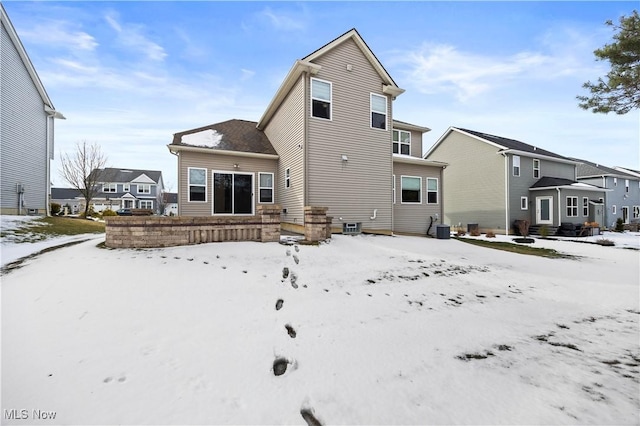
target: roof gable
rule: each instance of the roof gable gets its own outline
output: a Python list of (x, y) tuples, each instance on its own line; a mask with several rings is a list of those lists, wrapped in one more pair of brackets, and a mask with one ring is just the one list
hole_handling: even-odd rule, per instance
[(307, 72), (312, 75), (316, 75), (322, 67), (312, 62), (348, 40), (353, 40), (365, 57), (380, 76), (383, 82), (383, 93), (387, 94), (395, 98), (406, 91), (398, 87), (395, 82), (362, 38), (355, 28), (354, 28), (301, 59), (296, 61), (284, 80), (257, 124), (258, 129), (263, 130), (267, 125), (286, 96), (301, 76), (303, 72)]
[(144, 173), (143, 173), (141, 174), (131, 181), (132, 183), (151, 184), (157, 183), (156, 182)]
[[(107, 183), (142, 183), (159, 184), (162, 178), (161, 179), (162, 171), (128, 169), (110, 168), (103, 168), (105, 169), (95, 170), (91, 173), (98, 173), (97, 181), (101, 183), (103, 182)], [(146, 176), (140, 181), (136, 180), (142, 176)]]

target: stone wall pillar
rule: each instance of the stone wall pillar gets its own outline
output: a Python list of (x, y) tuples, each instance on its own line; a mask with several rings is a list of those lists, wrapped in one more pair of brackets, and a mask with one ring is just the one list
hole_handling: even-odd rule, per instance
[[(304, 217), (305, 239), (306, 241), (313, 242), (323, 241), (328, 238), (330, 238), (330, 233), (331, 221), (326, 215), (328, 208), (326, 207), (320, 207), (304, 206)], [(330, 231), (326, 231), (328, 227)]]
[(281, 226), (281, 206), (276, 204), (272, 205), (258, 205), (257, 210), (258, 216), (260, 216), (262, 221), (261, 238), (262, 242), (280, 242)]

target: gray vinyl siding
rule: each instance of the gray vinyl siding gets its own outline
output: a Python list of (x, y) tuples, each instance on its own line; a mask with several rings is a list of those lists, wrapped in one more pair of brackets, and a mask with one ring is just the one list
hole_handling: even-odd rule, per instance
[[(212, 181), (213, 171), (223, 171), (231, 173), (252, 173), (254, 177), (254, 212), (258, 204), (258, 172), (277, 173), (277, 160), (235, 156), (197, 153), (182, 151), (178, 157), (179, 166), (178, 187), (178, 214), (184, 216), (211, 216), (213, 194)], [(206, 202), (189, 202), (188, 173), (189, 168), (203, 168), (207, 170)], [(274, 196), (277, 200), (278, 189), (277, 180), (274, 179)], [(234, 164), (238, 164), (239, 168), (234, 168)]]
[[(282, 206), (283, 212), (282, 221), (303, 226), (304, 220), (305, 186), (304, 175), (304, 150), (307, 149), (305, 142), (305, 78), (303, 74), (291, 90), (274, 115), (264, 131), (279, 156), (278, 169), (275, 178), (277, 188), (276, 195), (276, 202)], [(285, 185), (285, 168), (290, 168), (291, 184), (288, 189)]]
[(441, 161), (449, 164), (444, 171), (445, 186), (443, 186), (444, 218), (443, 223), (453, 226), (462, 225), (466, 230), (466, 225), (470, 223), (478, 223), (481, 230), (492, 230), (503, 233), (505, 229), (505, 158), (497, 152), (498, 148), (460, 133), (453, 131), (428, 155), (428, 160)]
[[(629, 222), (633, 221), (633, 206), (640, 206), (640, 190), (638, 186), (638, 179), (629, 178), (629, 194), (625, 190), (625, 177), (617, 177), (617, 185), (614, 185), (614, 176), (606, 176), (606, 188), (612, 190), (605, 193), (605, 222), (604, 226), (611, 228), (615, 227), (617, 219), (623, 217), (622, 207), (629, 207)], [(613, 206), (616, 205), (616, 214), (613, 213)], [(602, 185), (602, 179), (600, 178), (600, 185)], [(581, 179), (582, 183), (587, 181)]]
[[(397, 233), (404, 233), (426, 235), (429, 226), (431, 216), (434, 220), (431, 232), (435, 236), (435, 225), (442, 222), (436, 220), (436, 213), (439, 219), (443, 217), (442, 205), (443, 207), (442, 195), (442, 169), (438, 167), (432, 167), (416, 165), (394, 162), (393, 166), (394, 172), (396, 193), (393, 208), (394, 220), (393, 231)], [(403, 204), (401, 190), (401, 176), (413, 176), (422, 178), (421, 193), (421, 203), (417, 204)], [(427, 178), (434, 178), (438, 179), (438, 204), (427, 204)]]
[(6, 214), (18, 214), (18, 195), (16, 191), (16, 184), (20, 183), (24, 185), (24, 209), (37, 209), (40, 214), (47, 213), (47, 192), (48, 188), (47, 165), (47, 143), (47, 125), (48, 119), (44, 109), (44, 103), (5, 28), (2, 23), (1, 40), (1, 73), (0, 94), (2, 99), (0, 113), (0, 157), (1, 213)]
[[(308, 156), (308, 205), (329, 207), (328, 215), (333, 216), (334, 227), (341, 227), (344, 222), (361, 222), (363, 231), (392, 232), (391, 178), (392, 174), (391, 133), (392, 120), (391, 101), (387, 95), (387, 125), (385, 130), (370, 128), (370, 93), (386, 96), (382, 93), (383, 81), (353, 41), (349, 39), (313, 62), (323, 67), (315, 77), (332, 83), (332, 120), (309, 117)], [(341, 161), (341, 155), (347, 155), (348, 161)], [(376, 219), (371, 219), (376, 209)], [(349, 63), (351, 71), (346, 70)]]
[[(530, 198), (529, 189), (540, 179), (533, 177), (533, 160), (537, 158), (540, 162), (540, 178), (544, 176), (574, 180), (575, 178), (575, 165), (571, 164), (561, 163), (545, 159), (541, 159), (534, 157), (520, 156), (520, 176), (513, 176), (513, 155), (509, 153), (509, 223), (511, 224), (516, 220), (528, 220), (533, 224), (535, 221), (535, 203), (531, 205), (531, 199), (529, 199), (529, 209), (525, 211), (521, 209), (521, 197), (525, 196)], [(556, 206), (554, 203), (554, 211)]]

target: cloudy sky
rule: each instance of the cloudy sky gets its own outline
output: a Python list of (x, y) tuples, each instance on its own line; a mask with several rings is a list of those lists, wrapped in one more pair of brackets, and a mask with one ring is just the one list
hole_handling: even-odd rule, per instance
[(612, 40), (613, 31), (603, 23), (631, 13), (637, 1), (539, 2), (222, 2), (209, 1), (189, 2), (97, 2), (3, 1), (6, 10), (56, 108), (68, 118), (56, 123), (56, 158), (51, 176), (56, 186), (66, 186), (58, 172), (60, 156), (82, 140), (100, 143), (112, 167), (162, 170), (167, 188), (177, 190), (176, 159), (167, 149), (174, 133), (234, 118), (257, 121), (293, 63), (352, 28), (356, 28), (400, 87), (407, 90), (394, 103), (394, 118), (432, 128), (425, 136), (425, 151), (452, 125), (515, 139), (567, 156), (579, 157), (607, 165), (640, 169), (640, 117), (637, 110), (623, 116), (594, 114), (578, 108), (576, 95), (585, 94), (581, 84), (607, 74), (608, 63), (595, 61), (593, 51)]

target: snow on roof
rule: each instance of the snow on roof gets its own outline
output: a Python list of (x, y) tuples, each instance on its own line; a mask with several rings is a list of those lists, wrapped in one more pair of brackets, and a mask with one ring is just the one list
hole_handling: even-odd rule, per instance
[(206, 147), (210, 148), (214, 148), (218, 146), (222, 140), (223, 134), (219, 133), (215, 130), (210, 129), (206, 129), (198, 132), (182, 135), (182, 139), (181, 142), (188, 145)]

